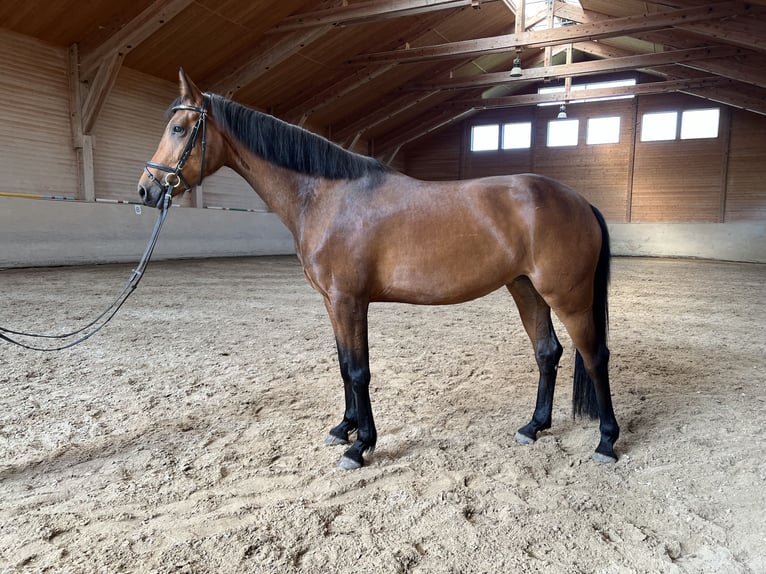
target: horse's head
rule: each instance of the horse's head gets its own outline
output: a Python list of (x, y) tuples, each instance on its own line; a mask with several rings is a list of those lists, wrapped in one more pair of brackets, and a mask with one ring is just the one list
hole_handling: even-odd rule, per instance
[(173, 196), (191, 190), (192, 186), (199, 184), (206, 174), (218, 168), (220, 164), (213, 166), (209, 151), (211, 141), (218, 135), (208, 128), (209, 104), (209, 96), (203, 94), (181, 68), (179, 72), (180, 86), (180, 98), (171, 110), (171, 115), (158, 147), (151, 160), (147, 163), (138, 185), (138, 193), (145, 205), (160, 207), (166, 194)]

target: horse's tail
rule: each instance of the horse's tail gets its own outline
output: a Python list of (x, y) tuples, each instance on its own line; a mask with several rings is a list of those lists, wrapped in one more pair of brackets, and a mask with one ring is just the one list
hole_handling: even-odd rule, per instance
[[(602, 215), (597, 208), (591, 206), (601, 231), (602, 238), (601, 247), (594, 277), (593, 314), (597, 348), (606, 347), (608, 324), (608, 286), (610, 274), (610, 261), (611, 257), (608, 228)], [(582, 356), (577, 349), (575, 359), (573, 393), (573, 415), (587, 416), (593, 419), (598, 418), (598, 408), (594, 385), (585, 369)]]

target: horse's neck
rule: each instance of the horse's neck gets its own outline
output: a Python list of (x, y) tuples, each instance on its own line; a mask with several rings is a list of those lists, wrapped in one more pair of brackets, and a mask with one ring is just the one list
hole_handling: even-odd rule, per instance
[(298, 240), (299, 222), (304, 203), (301, 199), (301, 194), (306, 184), (307, 177), (274, 165), (251, 153), (237, 154), (235, 160), (228, 165), (248, 182), (270, 209), (274, 212)]

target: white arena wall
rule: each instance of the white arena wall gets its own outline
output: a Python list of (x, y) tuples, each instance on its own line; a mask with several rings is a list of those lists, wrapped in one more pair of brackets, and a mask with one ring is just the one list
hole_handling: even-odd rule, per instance
[[(157, 217), (157, 210), (143, 207), (139, 216), (135, 205), (76, 202), (0, 197), (0, 268), (70, 265), (100, 263), (137, 262), (148, 241)], [(170, 210), (153, 258), (166, 259), (294, 254), (294, 241), (288, 230), (274, 214), (177, 207)], [(766, 223), (669, 223), (621, 224), (610, 224), (613, 254), (621, 256), (689, 257), (748, 262), (766, 263)]]
[[(138, 262), (148, 242), (158, 215), (157, 209), (142, 207), (140, 216), (136, 212), (137, 205), (53, 201), (0, 197), (0, 268), (48, 266), (126, 262)], [(295, 252), (292, 235), (274, 214), (177, 207), (170, 210), (154, 252), (153, 260), (168, 259), (291, 254)]]

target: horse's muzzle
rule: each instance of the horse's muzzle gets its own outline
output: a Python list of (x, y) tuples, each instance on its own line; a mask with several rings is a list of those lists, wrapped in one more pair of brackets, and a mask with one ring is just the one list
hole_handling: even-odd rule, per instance
[(164, 194), (162, 189), (158, 186), (150, 182), (147, 186), (139, 182), (137, 190), (143, 204), (152, 207), (159, 207)]

